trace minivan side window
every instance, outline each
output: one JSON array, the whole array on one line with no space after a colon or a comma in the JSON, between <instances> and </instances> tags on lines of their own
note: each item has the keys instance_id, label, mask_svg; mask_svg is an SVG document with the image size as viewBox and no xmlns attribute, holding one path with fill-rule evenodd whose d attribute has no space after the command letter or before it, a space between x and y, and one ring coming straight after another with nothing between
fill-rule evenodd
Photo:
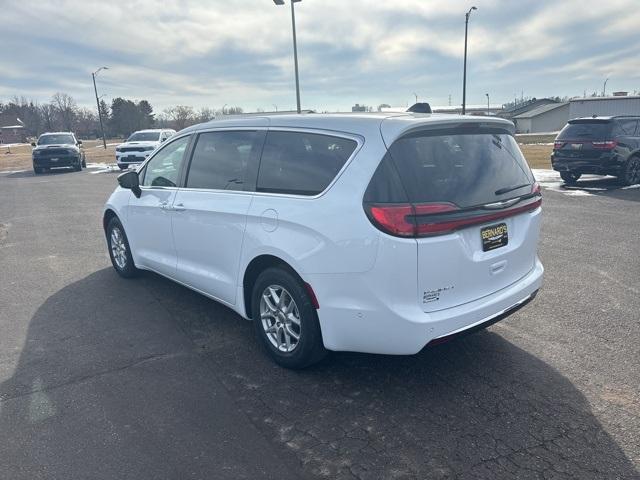
<instances>
[{"instance_id":1,"label":"minivan side window","mask_svg":"<svg viewBox=\"0 0 640 480\"><path fill-rule=\"evenodd\" d=\"M357 142L349 139L328 135L301 132L269 131L266 140L261 158L257 182L257 192L264 192L303 195L316 195L324 191L333 180L357 147Z\"/></svg>"},{"instance_id":2,"label":"minivan side window","mask_svg":"<svg viewBox=\"0 0 640 480\"><path fill-rule=\"evenodd\" d=\"M211 132L201 133L198 137L190 165L186 184L186 188L216 189L223 190L243 190L249 163L254 153L259 136L256 131L226 131L222 132Z\"/></svg>"},{"instance_id":3,"label":"minivan side window","mask_svg":"<svg viewBox=\"0 0 640 480\"><path fill-rule=\"evenodd\" d=\"M154 187L154 186L167 187L176 187L179 181L180 171L185 151L189 143L190 136L185 136L168 144L154 155L146 165L140 182L141 186Z\"/></svg>"}]
</instances>

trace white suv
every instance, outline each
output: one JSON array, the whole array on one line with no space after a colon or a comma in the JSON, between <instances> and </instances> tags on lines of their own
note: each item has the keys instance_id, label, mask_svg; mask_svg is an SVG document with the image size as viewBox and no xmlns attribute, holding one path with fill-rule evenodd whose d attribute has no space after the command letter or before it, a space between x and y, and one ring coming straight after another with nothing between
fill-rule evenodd
<instances>
[{"instance_id":1,"label":"white suv","mask_svg":"<svg viewBox=\"0 0 640 480\"><path fill-rule=\"evenodd\" d=\"M120 275L131 278L139 269L154 271L226 305L254 323L258 338L277 363L296 369L320 360L328 349L387 354L414 354L427 345L487 326L505 317L532 299L542 284L543 268L536 254L541 218L541 193L512 135L514 124L498 118L404 114L319 115L309 114L218 120L184 129L154 153L139 170L120 174L118 187L106 204L103 221L111 262Z\"/></svg>"},{"instance_id":2,"label":"white suv","mask_svg":"<svg viewBox=\"0 0 640 480\"><path fill-rule=\"evenodd\" d=\"M149 129L134 132L124 143L120 144L116 147L116 161L121 170L127 169L131 165L137 165L143 162L151 153L155 149L162 143L176 133L173 129Z\"/></svg>"}]
</instances>

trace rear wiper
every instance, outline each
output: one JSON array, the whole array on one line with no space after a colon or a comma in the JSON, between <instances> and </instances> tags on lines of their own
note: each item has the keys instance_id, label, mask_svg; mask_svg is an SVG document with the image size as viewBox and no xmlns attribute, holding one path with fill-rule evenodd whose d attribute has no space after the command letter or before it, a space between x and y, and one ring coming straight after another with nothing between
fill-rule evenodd
<instances>
[{"instance_id":1,"label":"rear wiper","mask_svg":"<svg viewBox=\"0 0 640 480\"><path fill-rule=\"evenodd\" d=\"M495 195L500 195L525 187L530 186L529 182L528 184L524 184L508 187L506 187L499 189L495 191Z\"/></svg>"}]
</instances>

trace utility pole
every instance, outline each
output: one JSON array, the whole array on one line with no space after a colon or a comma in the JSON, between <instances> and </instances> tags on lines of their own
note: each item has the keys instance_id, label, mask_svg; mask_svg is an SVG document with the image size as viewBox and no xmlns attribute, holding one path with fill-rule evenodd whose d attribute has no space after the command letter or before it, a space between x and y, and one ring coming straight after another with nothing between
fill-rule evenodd
<instances>
[{"instance_id":1,"label":"utility pole","mask_svg":"<svg viewBox=\"0 0 640 480\"><path fill-rule=\"evenodd\" d=\"M491 115L490 114L490 97L488 93L486 93L487 101L487 116Z\"/></svg>"},{"instance_id":2,"label":"utility pole","mask_svg":"<svg viewBox=\"0 0 640 480\"><path fill-rule=\"evenodd\" d=\"M96 82L95 77L100 71L104 69L108 69L108 67L101 67L96 71L92 73L92 77L97 106L101 131L103 142L103 146L106 151L106 140L103 125L102 114L100 106L99 99L97 92Z\"/></svg>"},{"instance_id":3,"label":"utility pole","mask_svg":"<svg viewBox=\"0 0 640 480\"><path fill-rule=\"evenodd\" d=\"M296 25L295 18L295 11L294 4L303 1L301 0L290 0L291 6L292 29L293 35L294 60L295 70L296 93L297 109L297 113L301 113L300 89L299 84L298 58L297 49ZM283 5L285 4L284 0L273 0L276 5Z\"/></svg>"},{"instance_id":4,"label":"utility pole","mask_svg":"<svg viewBox=\"0 0 640 480\"><path fill-rule=\"evenodd\" d=\"M462 111L462 115L466 115L466 81L467 59L467 50L468 28L468 24L470 15L473 10L477 10L477 7L473 6L465 15L465 30L464 53L464 57L463 80L463 92Z\"/></svg>"},{"instance_id":5,"label":"utility pole","mask_svg":"<svg viewBox=\"0 0 640 480\"><path fill-rule=\"evenodd\" d=\"M610 78L606 78L605 82L604 80L603 91L603 97L606 96L606 86L609 79Z\"/></svg>"}]
</instances>

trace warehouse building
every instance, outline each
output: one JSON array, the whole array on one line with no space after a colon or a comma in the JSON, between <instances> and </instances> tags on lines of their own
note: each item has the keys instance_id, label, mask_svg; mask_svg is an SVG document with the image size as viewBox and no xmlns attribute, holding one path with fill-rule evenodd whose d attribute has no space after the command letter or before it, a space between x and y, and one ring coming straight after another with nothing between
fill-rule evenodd
<instances>
[{"instance_id":1,"label":"warehouse building","mask_svg":"<svg viewBox=\"0 0 640 480\"><path fill-rule=\"evenodd\" d=\"M549 103L540 105L532 109L514 116L511 120L515 123L517 133L547 133L559 131L563 128L569 119L570 104L568 103Z\"/></svg>"},{"instance_id":2,"label":"warehouse building","mask_svg":"<svg viewBox=\"0 0 640 480\"><path fill-rule=\"evenodd\" d=\"M626 92L619 92L623 95L606 97L581 98L570 100L569 114L569 118L591 117L595 115L600 116L627 115L640 115L640 96L628 96L624 94Z\"/></svg>"}]
</instances>

